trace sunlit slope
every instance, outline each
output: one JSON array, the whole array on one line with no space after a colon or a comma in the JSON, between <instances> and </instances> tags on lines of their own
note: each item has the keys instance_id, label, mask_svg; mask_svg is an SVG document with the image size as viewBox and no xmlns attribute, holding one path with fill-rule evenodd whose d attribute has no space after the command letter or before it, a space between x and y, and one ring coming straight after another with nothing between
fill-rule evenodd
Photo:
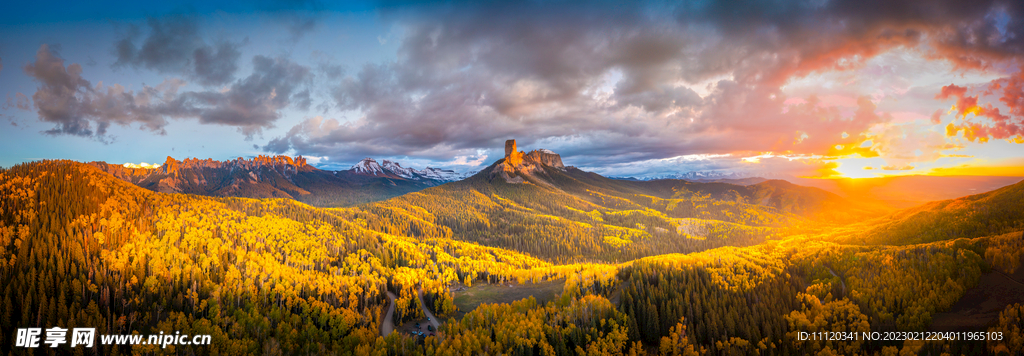
<instances>
[{"instance_id":1,"label":"sunlit slope","mask_svg":"<svg viewBox=\"0 0 1024 356\"><path fill-rule=\"evenodd\" d=\"M373 215L384 216L393 221L430 222L451 230L452 238L520 251L555 262L590 261L625 261L640 257L668 253L688 253L721 246L743 246L755 244L779 234L780 230L813 219L829 219L828 210L846 216L878 215L875 211L861 210L835 195L817 189L796 186L778 180L747 186L718 183L695 183L678 180L665 180L646 182L615 180L569 167L563 169L547 166L541 171L522 176L526 183L512 183L489 173L504 160L467 179L359 207ZM392 231L417 237L417 231Z\"/></svg>"},{"instance_id":2,"label":"sunlit slope","mask_svg":"<svg viewBox=\"0 0 1024 356\"><path fill-rule=\"evenodd\" d=\"M742 185L716 182L702 183L679 180L656 180L654 181L624 181L625 185L631 185L652 195L675 198L689 198L702 196L716 200L736 202L771 207L783 212L795 214L807 218L823 222L838 223L850 222L882 215L892 209L885 206L847 200L833 193L817 188L797 185L783 180L768 180L754 184Z\"/></svg>"},{"instance_id":3,"label":"sunlit slope","mask_svg":"<svg viewBox=\"0 0 1024 356\"><path fill-rule=\"evenodd\" d=\"M479 213L484 221L501 227L500 219L533 218L537 221L574 220L536 211L550 207L527 200L528 194L553 194L580 208L593 208L602 219L613 222L619 211L598 203L635 204L627 194L641 194L649 202L652 192L625 192L582 181L583 191L601 191L603 195L575 195L554 185L533 187L486 180L453 185L466 191L433 189L450 195L413 194L435 206L374 204L348 209L319 209L287 199L216 198L151 192L110 177L88 165L52 160L0 170L0 268L2 337L12 337L16 327L97 325L99 334L173 332L214 335L213 345L192 350L197 354L529 354L575 354L579 350L604 350L611 354L644 353L669 347L703 349L709 354L816 354L827 348L836 354L874 354L885 350L939 354L944 345L856 342L800 342L797 332L923 330L934 314L952 306L990 268L1010 274L1020 267L1024 241L1019 233L900 246L835 244L806 237L775 239L752 246L714 248L691 254L664 254L616 264L555 265L514 251L458 241L459 233L444 222ZM527 300L512 304L482 305L459 320L448 319L437 336L420 341L397 333L380 339L378 329L388 290L397 294L396 322L420 315L415 290L422 286L427 304L440 319L453 315L449 285L458 281L467 284L533 280L542 278L565 280L564 293L546 306ZM463 210L460 216L430 210L473 197L464 207L505 207L518 215L491 215L486 211ZM689 217L686 225L738 223ZM161 351L149 346L117 350L120 354ZM99 354L113 354L112 346L98 346ZM969 347L994 348L1000 344L973 344ZM549 183L559 178L552 171L544 179ZM0 352L11 351L10 343L0 345ZM472 184L491 186L481 193ZM602 228L622 228L619 221ZM745 228L767 228L771 226L739 225ZM780 219L802 219L779 213ZM952 354L977 352L953 349Z\"/></svg>"},{"instance_id":4,"label":"sunlit slope","mask_svg":"<svg viewBox=\"0 0 1024 356\"><path fill-rule=\"evenodd\" d=\"M1002 234L1024 230L1024 181L989 192L955 199L933 202L907 209L882 217L834 230L824 237L838 242L862 244L909 244L961 238L969 238Z\"/></svg>"},{"instance_id":5,"label":"sunlit slope","mask_svg":"<svg viewBox=\"0 0 1024 356\"><path fill-rule=\"evenodd\" d=\"M333 352L361 354L384 346L376 344L381 313L387 302L385 289L398 294L396 318L403 321L420 313L415 290L421 287L436 315L443 316L454 311L446 286L455 281L529 279L547 276L549 264L519 253L446 239L421 239L392 235L369 229L357 210L315 208L287 199L258 200L239 198L218 198L152 192L117 179L89 165L68 161L43 161L0 170L0 277L2 337L13 337L15 327L97 325L99 334L155 333L163 331L213 335L213 346L220 354L250 354L279 349L285 354ZM101 354L111 354L111 346L99 346ZM10 350L10 344L3 344L0 351Z\"/></svg>"}]
</instances>

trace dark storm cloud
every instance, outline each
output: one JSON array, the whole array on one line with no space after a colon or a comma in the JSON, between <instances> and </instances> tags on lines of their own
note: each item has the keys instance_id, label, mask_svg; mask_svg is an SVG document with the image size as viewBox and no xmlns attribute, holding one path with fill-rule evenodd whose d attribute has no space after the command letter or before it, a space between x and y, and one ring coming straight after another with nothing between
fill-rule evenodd
<instances>
[{"instance_id":1,"label":"dark storm cloud","mask_svg":"<svg viewBox=\"0 0 1024 356\"><path fill-rule=\"evenodd\" d=\"M616 90L619 105L633 106L641 108L649 112L661 112L674 107L694 107L702 103L702 98L695 92L691 89L684 87L676 87L664 85L646 90L622 90L622 84Z\"/></svg>"},{"instance_id":2,"label":"dark storm cloud","mask_svg":"<svg viewBox=\"0 0 1024 356\"><path fill-rule=\"evenodd\" d=\"M356 123L337 126L331 134L311 139L323 125L302 125L265 148L270 151L286 150L291 142L313 153L330 154L341 152L379 152L450 157L455 151L491 146L509 136L523 137L537 133L549 136L561 136L579 126L623 132L636 132L629 123L595 119L603 113L590 107L583 91L600 83L602 74L616 66L637 74L635 88L655 86L643 76L671 74L671 68L661 70L686 40L682 32L674 30L639 28L643 16L634 9L551 7L535 5L523 10L529 12L530 21L500 15L515 8L500 4L492 7L474 7L470 16L455 8L433 9L423 18L398 15L407 35L401 46L398 63L367 64L353 76L342 79L332 92L338 107L344 110L361 110L367 115ZM569 105L563 114L547 116L544 112ZM663 89L663 95L685 95L673 88ZM679 105L691 105L692 97L677 101ZM569 115L577 117L556 123L550 121ZM675 105L670 103L648 106L662 108ZM641 94L631 100L643 100Z\"/></svg>"},{"instance_id":3,"label":"dark storm cloud","mask_svg":"<svg viewBox=\"0 0 1024 356\"><path fill-rule=\"evenodd\" d=\"M672 157L684 154L774 150L799 154L873 154L874 147L838 152L834 146L858 147L870 126L891 121L866 98L859 99L852 115L808 97L805 105L789 106L781 87L792 79L819 72L858 69L868 60L898 46L966 68L1016 67L1024 48L1024 4L1007 1L829 1L825 2L712 1L683 3L621 2L519 2L463 3L390 8L381 14L404 31L397 61L366 65L356 73L338 80L332 92L337 108L361 111L361 117L345 121L313 117L265 146L264 150L351 159L367 154L448 158L498 146L507 137L556 148L587 163L609 163ZM690 88L699 83L711 85L703 98Z\"/></svg>"},{"instance_id":4,"label":"dark storm cloud","mask_svg":"<svg viewBox=\"0 0 1024 356\"><path fill-rule=\"evenodd\" d=\"M170 103L173 108L173 116L196 117L204 124L217 124L238 127L248 138L265 128L273 127L273 122L280 118L279 111L291 105L292 101L297 99L300 106L308 107L309 98L308 91L296 92L298 88L310 79L309 69L283 58L273 58L262 56L254 56L253 61L254 72L249 76L233 83L227 91L185 92Z\"/></svg>"},{"instance_id":5,"label":"dark storm cloud","mask_svg":"<svg viewBox=\"0 0 1024 356\"><path fill-rule=\"evenodd\" d=\"M108 87L92 86L90 82L82 78L82 67L76 63L65 67L63 58L44 43L37 52L35 62L27 64L24 68L25 73L39 82L40 86L32 96L40 121L56 124L53 129L46 131L49 135L64 134L97 138L102 141L107 141L106 130L113 123L122 125L139 124L144 128L153 131L161 131L166 122L162 117L153 113L146 103L157 94L158 90L148 86L138 93L131 92L118 85Z\"/></svg>"},{"instance_id":6,"label":"dark storm cloud","mask_svg":"<svg viewBox=\"0 0 1024 356\"><path fill-rule=\"evenodd\" d=\"M927 44L933 57L948 60L962 67L986 67L1006 59L1018 58L1024 51L1024 38L1016 34L1024 33L1024 3L1001 0L976 1L930 0L893 1L877 0L863 1L789 2L746 0L685 3L676 9L675 14L680 23L710 26L727 39L746 41L744 46L724 46L710 53L726 63L738 63L744 57L759 52L771 53L783 58L769 66L775 73L764 73L777 80L785 80L790 75L800 75L823 69L843 69L895 46ZM702 61L702 65L715 65L715 61Z\"/></svg>"},{"instance_id":7,"label":"dark storm cloud","mask_svg":"<svg viewBox=\"0 0 1024 356\"><path fill-rule=\"evenodd\" d=\"M194 78L204 85L213 85L226 83L232 80L237 69L237 61L240 56L237 44L226 42L221 42L215 47L206 46L198 48L193 52L194 58Z\"/></svg>"},{"instance_id":8,"label":"dark storm cloud","mask_svg":"<svg viewBox=\"0 0 1024 356\"><path fill-rule=\"evenodd\" d=\"M139 92L129 91L119 85L107 86L94 86L82 77L82 66L76 63L65 66L64 59L48 46L43 44L38 51L35 62L25 65L24 72L41 84L32 98L41 121L54 123L56 127L46 132L53 135L62 134L90 137L106 142L112 139L106 135L111 124L126 126L137 124L142 128L162 133L168 118L197 118L202 124L215 124L236 127L249 138L269 127L280 117L280 110L291 105L294 96L300 105L308 106L308 91L298 91L309 79L309 69L285 59L257 56L253 58L253 72L247 77L236 81L223 91L178 91L186 83L173 78L155 87L144 86Z\"/></svg>"},{"instance_id":9,"label":"dark storm cloud","mask_svg":"<svg viewBox=\"0 0 1024 356\"><path fill-rule=\"evenodd\" d=\"M182 15L163 18L151 18L147 21L148 35L137 45L138 39L143 31L139 26L131 25L125 35L114 44L114 52L117 58L114 67L123 67L144 68L167 74L179 74L184 75L204 85L218 85L227 83L234 79L234 75L238 68L237 63L240 56L239 48L244 42L219 41L212 45L203 40L195 17Z\"/></svg>"}]
</instances>

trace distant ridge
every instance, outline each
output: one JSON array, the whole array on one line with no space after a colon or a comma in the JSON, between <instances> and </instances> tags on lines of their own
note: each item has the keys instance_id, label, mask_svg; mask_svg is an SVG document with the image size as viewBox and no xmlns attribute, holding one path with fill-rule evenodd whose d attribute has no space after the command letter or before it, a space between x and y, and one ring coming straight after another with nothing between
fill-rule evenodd
<instances>
[{"instance_id":1,"label":"distant ridge","mask_svg":"<svg viewBox=\"0 0 1024 356\"><path fill-rule=\"evenodd\" d=\"M750 177L746 178L728 178L706 179L680 179L693 182L708 183L724 183L738 185L749 185L761 183L770 180L762 177ZM628 181L647 181L669 179L679 179L677 178L669 178L647 179L640 179L633 177L608 177L612 179Z\"/></svg>"},{"instance_id":2,"label":"distant ridge","mask_svg":"<svg viewBox=\"0 0 1024 356\"><path fill-rule=\"evenodd\" d=\"M932 202L845 227L841 230L832 233L831 239L842 243L905 245L963 238L972 238L1005 234L1024 230L1024 181L989 192L952 199Z\"/></svg>"},{"instance_id":3,"label":"distant ridge","mask_svg":"<svg viewBox=\"0 0 1024 356\"><path fill-rule=\"evenodd\" d=\"M934 201L952 199L990 191L1016 183L1024 177L990 176L938 176L916 175L863 178L806 178L770 172L748 173L725 171L691 171L691 172L667 174L647 177L615 176L608 178L630 181L653 181L667 179L679 179L694 182L712 183L714 182L744 185L756 184L771 179L782 179L798 185L819 188L836 194L847 199L864 202L881 203L896 208L906 208Z\"/></svg>"},{"instance_id":4,"label":"distant ridge","mask_svg":"<svg viewBox=\"0 0 1024 356\"><path fill-rule=\"evenodd\" d=\"M420 171L401 167L397 162L388 161L382 166L372 159L367 159L348 170L340 171L321 170L308 164L304 157L274 156L261 155L250 159L238 158L224 161L190 158L179 160L169 157L160 166L117 165L104 162L91 162L90 164L120 179L152 191L171 193L258 198L291 198L316 206L346 206L381 200L460 179L464 176L451 171L430 168Z\"/></svg>"},{"instance_id":5,"label":"distant ridge","mask_svg":"<svg viewBox=\"0 0 1024 356\"><path fill-rule=\"evenodd\" d=\"M791 176L774 172L753 172L731 171L723 171L711 170L709 171L693 171L677 173L670 173L648 176L637 177L635 176L614 176L608 177L613 179L647 181L665 179L675 179L706 182L726 180L741 180L755 178L766 179L784 179L793 178Z\"/></svg>"},{"instance_id":6,"label":"distant ridge","mask_svg":"<svg viewBox=\"0 0 1024 356\"><path fill-rule=\"evenodd\" d=\"M827 190L848 198L854 199L883 201L892 206L904 208L922 204L926 202L953 199L991 191L1020 182L1024 177L990 176L934 176L912 175L910 176L899 176L852 179L847 178L833 179L819 179L797 178L790 180L794 183L806 186L812 186Z\"/></svg>"},{"instance_id":7,"label":"distant ridge","mask_svg":"<svg viewBox=\"0 0 1024 356\"><path fill-rule=\"evenodd\" d=\"M382 177L396 177L415 180L431 180L443 182L457 181L465 178L473 174L461 174L451 170L446 170L428 167L423 170L418 170L411 168L402 167L400 163L388 160L383 160L380 164L374 158L365 158L358 163L352 166L347 172L364 175Z\"/></svg>"}]
</instances>

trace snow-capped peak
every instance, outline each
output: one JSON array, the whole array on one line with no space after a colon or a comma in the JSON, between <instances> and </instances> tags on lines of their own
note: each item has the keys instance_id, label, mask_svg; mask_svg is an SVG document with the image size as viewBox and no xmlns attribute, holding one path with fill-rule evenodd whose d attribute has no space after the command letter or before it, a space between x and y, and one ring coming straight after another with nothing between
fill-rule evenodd
<instances>
[{"instance_id":1,"label":"snow-capped peak","mask_svg":"<svg viewBox=\"0 0 1024 356\"><path fill-rule=\"evenodd\" d=\"M463 174L450 170L440 169L428 167L423 170L419 170L412 168L403 167L397 162L389 160L383 160L380 164L375 160L371 158L366 158L361 161L350 168L349 171L359 174L378 176L400 177L405 179L418 180L424 179L442 182L448 182L461 180L470 176L475 173L467 173Z\"/></svg>"},{"instance_id":2,"label":"snow-capped peak","mask_svg":"<svg viewBox=\"0 0 1024 356\"><path fill-rule=\"evenodd\" d=\"M723 179L764 178L769 179L783 179L788 177L786 175L772 172L737 171L719 170L709 170L705 171L692 171L680 173L669 173L652 175L636 178L640 180L671 179L676 179L696 181L705 181Z\"/></svg>"},{"instance_id":3,"label":"snow-capped peak","mask_svg":"<svg viewBox=\"0 0 1024 356\"><path fill-rule=\"evenodd\" d=\"M556 154L556 153L550 150L541 148L543 149L538 149L541 153L550 154Z\"/></svg>"},{"instance_id":4,"label":"snow-capped peak","mask_svg":"<svg viewBox=\"0 0 1024 356\"><path fill-rule=\"evenodd\" d=\"M162 165L158 164L149 164L145 162L141 162L140 164L130 163L124 163L123 166L127 168L135 168L154 169L158 168Z\"/></svg>"},{"instance_id":5,"label":"snow-capped peak","mask_svg":"<svg viewBox=\"0 0 1024 356\"><path fill-rule=\"evenodd\" d=\"M403 178L410 179L418 179L414 174L418 172L411 168L407 168L401 167L399 163L388 160L382 160L382 168L387 171L393 174Z\"/></svg>"},{"instance_id":6,"label":"snow-capped peak","mask_svg":"<svg viewBox=\"0 0 1024 356\"><path fill-rule=\"evenodd\" d=\"M449 181L456 181L461 180L472 175L472 173L463 174L450 170L439 169L435 168L428 167L422 171L418 171L419 174L424 177L429 179L448 182Z\"/></svg>"},{"instance_id":7,"label":"snow-capped peak","mask_svg":"<svg viewBox=\"0 0 1024 356\"><path fill-rule=\"evenodd\" d=\"M357 173L372 175L384 175L385 173L384 169L372 158L366 158L349 169Z\"/></svg>"}]
</instances>

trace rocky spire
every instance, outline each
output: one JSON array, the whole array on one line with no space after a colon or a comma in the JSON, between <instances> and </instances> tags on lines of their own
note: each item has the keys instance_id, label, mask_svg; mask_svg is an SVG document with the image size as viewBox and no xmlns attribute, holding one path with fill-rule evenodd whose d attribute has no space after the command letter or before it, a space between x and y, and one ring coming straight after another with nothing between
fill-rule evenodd
<instances>
[{"instance_id":1,"label":"rocky spire","mask_svg":"<svg viewBox=\"0 0 1024 356\"><path fill-rule=\"evenodd\" d=\"M535 176L536 174L545 175L544 166L565 170L559 155L551 151L542 149L533 151L529 153L518 151L517 143L514 139L506 140L505 147L505 156L503 162L496 166L491 173L491 178L501 176L506 182L513 183L524 183L526 177L534 177L533 180L538 183L550 184L540 180Z\"/></svg>"},{"instance_id":2,"label":"rocky spire","mask_svg":"<svg viewBox=\"0 0 1024 356\"><path fill-rule=\"evenodd\" d=\"M506 140L505 149L505 159L506 167L505 169L511 172L514 171L514 167L520 166L523 162L524 153L517 150L516 142L514 139Z\"/></svg>"}]
</instances>

